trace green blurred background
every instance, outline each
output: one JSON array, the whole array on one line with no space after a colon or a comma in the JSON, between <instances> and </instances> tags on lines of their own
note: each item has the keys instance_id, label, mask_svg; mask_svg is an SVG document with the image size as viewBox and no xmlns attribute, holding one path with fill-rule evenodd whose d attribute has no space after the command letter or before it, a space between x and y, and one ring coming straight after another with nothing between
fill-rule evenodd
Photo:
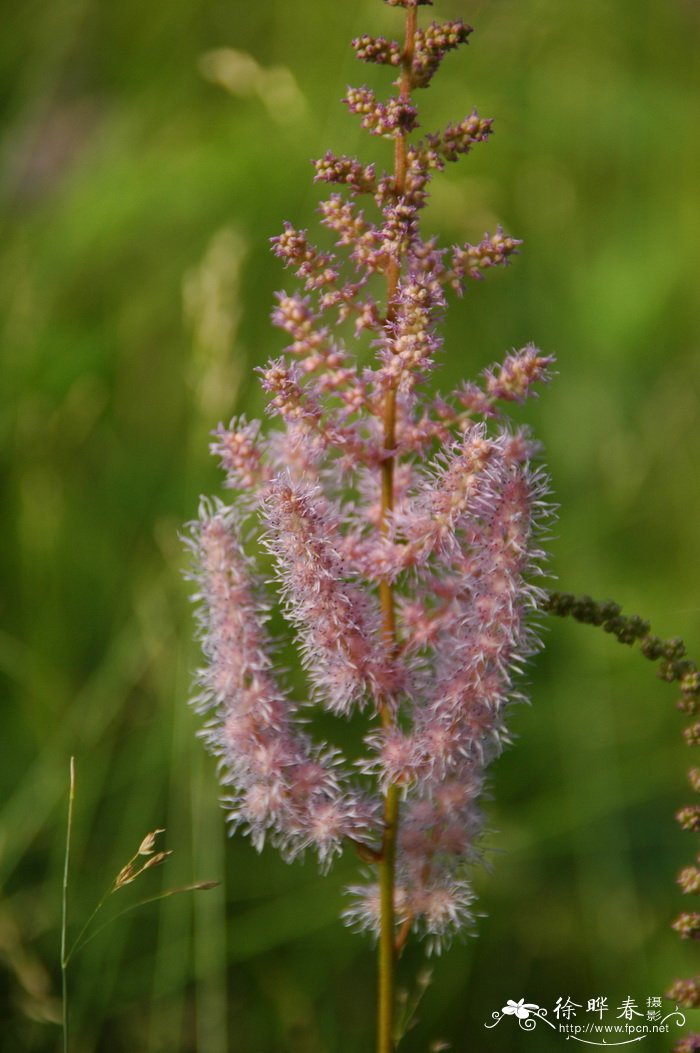
<instances>
[{"instance_id":1,"label":"green blurred background","mask_svg":"<svg viewBox=\"0 0 700 1053\"><path fill-rule=\"evenodd\" d=\"M185 704L196 661L178 531L220 479L207 451L209 429L236 411L259 415L263 404L252 370L282 346L268 319L274 289L291 284L267 249L285 218L312 228L319 195L308 161L329 149L381 158L384 143L368 143L338 101L347 83L382 82L384 71L358 67L347 42L360 32L391 33L401 16L377 0L207 1L4 0L0 64L2 238L0 246L2 529L0 805L0 1049L6 1053L58 1050L60 890L70 754L78 766L70 917L75 931L148 830L163 826L172 858L108 904L107 911L193 879L220 879L220 888L141 908L98 935L71 969L74 1052L351 1053L372 1050L374 957L370 944L337 922L343 887L356 873L350 857L322 880L311 863L290 867L225 835L212 765L195 737L198 721ZM697 0L472 0L440 0L434 16L463 16L477 27L470 47L449 58L424 103L424 127L436 128L477 108L497 121L494 140L437 180L427 224L450 241L478 239L499 222L526 242L513 268L475 287L450 311L442 390L530 340L558 358L557 380L523 414L543 440L561 510L551 563L562 588L612 597L700 651L699 471L700 459L700 84L697 77L700 16ZM437 961L418 1025L400 1048L416 1053L442 1037L459 1053L561 1049L563 1036L519 1032L511 1019L486 1032L482 1024L511 997L551 1007L558 996L646 999L697 968L697 957L667 927L684 904L673 880L696 846L673 822L673 810L690 800L676 694L637 656L584 626L553 624L529 676L535 705L512 713L517 743L493 769L489 871L479 873L479 934ZM423 964L419 948L409 948L400 969L409 987Z\"/></svg>"}]
</instances>

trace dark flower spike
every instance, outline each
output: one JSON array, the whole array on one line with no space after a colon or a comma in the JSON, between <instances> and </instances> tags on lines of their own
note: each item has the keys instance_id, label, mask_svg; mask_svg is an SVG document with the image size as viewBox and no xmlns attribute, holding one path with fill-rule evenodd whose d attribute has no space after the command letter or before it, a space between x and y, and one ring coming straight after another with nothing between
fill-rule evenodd
<instances>
[{"instance_id":1,"label":"dark flower spike","mask_svg":"<svg viewBox=\"0 0 700 1053\"><path fill-rule=\"evenodd\" d=\"M658 677L668 682L677 682L683 694L677 705L680 710L690 715L697 714L700 697L700 672L694 662L687 657L685 643L678 637L665 640L651 633L649 622L635 615L626 616L619 605L611 601L598 602L588 596L576 597L569 593L550 592L544 602L544 608L553 614L563 617L570 616L581 622L601 627L624 644L631 645L638 643L640 652L647 660L658 663ZM700 1006L700 985L697 977L691 980L677 980L666 995L688 1009ZM700 913L683 913L672 923L672 927L682 939L700 939ZM700 805L686 805L676 813L676 818L682 829L692 833L700 833ZM700 870L695 865L684 868L676 879L684 894L700 894ZM695 722L684 729L683 733L686 743L692 747L700 746L700 722ZM700 1040L697 1035L689 1035L673 1048L678 1052L700 1049ZM695 792L700 792L700 768L691 767L688 773L690 783Z\"/></svg>"}]
</instances>

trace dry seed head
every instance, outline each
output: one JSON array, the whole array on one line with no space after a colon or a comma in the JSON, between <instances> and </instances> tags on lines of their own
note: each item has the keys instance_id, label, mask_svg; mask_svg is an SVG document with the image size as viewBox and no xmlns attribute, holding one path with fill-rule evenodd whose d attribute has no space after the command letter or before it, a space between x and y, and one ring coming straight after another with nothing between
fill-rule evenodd
<instances>
[{"instance_id":1,"label":"dry seed head","mask_svg":"<svg viewBox=\"0 0 700 1053\"><path fill-rule=\"evenodd\" d=\"M147 869L157 866L164 862L172 853L172 850L158 852L154 855L144 864L139 873L141 873Z\"/></svg>"},{"instance_id":2,"label":"dry seed head","mask_svg":"<svg viewBox=\"0 0 700 1053\"><path fill-rule=\"evenodd\" d=\"M157 829L147 834L140 845L137 854L144 856L151 855L154 850L155 841L157 836L165 832L165 829Z\"/></svg>"},{"instance_id":3,"label":"dry seed head","mask_svg":"<svg viewBox=\"0 0 700 1053\"><path fill-rule=\"evenodd\" d=\"M114 881L113 890L116 890L132 882L137 875L133 865L133 861L131 861L121 869Z\"/></svg>"}]
</instances>

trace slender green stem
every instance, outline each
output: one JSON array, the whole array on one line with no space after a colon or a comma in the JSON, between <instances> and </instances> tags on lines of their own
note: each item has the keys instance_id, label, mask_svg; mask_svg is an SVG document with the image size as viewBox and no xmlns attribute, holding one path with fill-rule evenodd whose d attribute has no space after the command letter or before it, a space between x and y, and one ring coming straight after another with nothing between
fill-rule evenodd
<instances>
[{"instance_id":1,"label":"slender green stem","mask_svg":"<svg viewBox=\"0 0 700 1053\"><path fill-rule=\"evenodd\" d=\"M68 965L76 951L85 944L86 940L83 939L84 935L92 923L95 917L103 906L114 889L111 886L110 889L105 893L92 912L85 923L65 956L65 964Z\"/></svg>"},{"instance_id":2,"label":"slender green stem","mask_svg":"<svg viewBox=\"0 0 700 1053\"><path fill-rule=\"evenodd\" d=\"M220 883L216 881L195 882L181 887L169 889L145 898L127 906L109 918L83 939L83 935L104 900L99 904L82 930L81 934L72 946L69 957L78 950L84 947L115 921L138 908L173 896L182 893L207 890L217 887Z\"/></svg>"},{"instance_id":3,"label":"slender green stem","mask_svg":"<svg viewBox=\"0 0 700 1053\"><path fill-rule=\"evenodd\" d=\"M63 1053L69 1053L69 1008L67 970L68 966L67 943L68 884L69 880L70 857L75 791L75 758L70 757L70 773L69 794L62 890L61 947L62 1006Z\"/></svg>"}]
</instances>

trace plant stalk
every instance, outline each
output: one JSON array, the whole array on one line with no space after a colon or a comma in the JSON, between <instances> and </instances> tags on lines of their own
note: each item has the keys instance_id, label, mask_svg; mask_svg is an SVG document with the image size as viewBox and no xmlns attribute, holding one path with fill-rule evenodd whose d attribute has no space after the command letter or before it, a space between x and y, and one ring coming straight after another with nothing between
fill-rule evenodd
<instances>
[{"instance_id":1,"label":"plant stalk","mask_svg":"<svg viewBox=\"0 0 700 1053\"><path fill-rule=\"evenodd\" d=\"M70 764L68 814L67 821L62 889L61 938L61 960L63 1053L68 1053L69 1048L68 991L67 970L68 966L67 943L67 916L69 872L74 803L75 797L75 759L71 756Z\"/></svg>"},{"instance_id":2,"label":"plant stalk","mask_svg":"<svg viewBox=\"0 0 700 1053\"><path fill-rule=\"evenodd\" d=\"M379 983L378 1022L378 1053L392 1053L395 1047L395 981L396 965L394 901L396 836L399 816L399 800L398 787L393 785L388 788L385 800L384 823L384 854L379 866L380 900L381 917L380 926L378 976Z\"/></svg>"},{"instance_id":3,"label":"plant stalk","mask_svg":"<svg viewBox=\"0 0 700 1053\"><path fill-rule=\"evenodd\" d=\"M396 963L395 914L395 862L399 815L399 786L391 785L387 790L384 803L384 826L381 859L379 863L380 925L378 959L378 1020L377 1053L393 1053L395 1046ZM384 534L388 529L388 517L394 506L394 474L396 435L396 387L387 390L383 420L383 435L384 449L389 452L381 468L381 529ZM410 100L412 63L418 10L413 6L406 9L405 35L399 89L402 100ZM394 595L391 581L383 580L380 587L383 633L393 650L397 644ZM406 140L404 132L395 138L394 175L397 197L404 196L406 181ZM387 271L387 303L386 324L389 334L395 315L396 307L395 300L401 273L400 261L393 260ZM386 729L392 725L394 716L389 705L383 705L381 715L383 725Z\"/></svg>"}]
</instances>

